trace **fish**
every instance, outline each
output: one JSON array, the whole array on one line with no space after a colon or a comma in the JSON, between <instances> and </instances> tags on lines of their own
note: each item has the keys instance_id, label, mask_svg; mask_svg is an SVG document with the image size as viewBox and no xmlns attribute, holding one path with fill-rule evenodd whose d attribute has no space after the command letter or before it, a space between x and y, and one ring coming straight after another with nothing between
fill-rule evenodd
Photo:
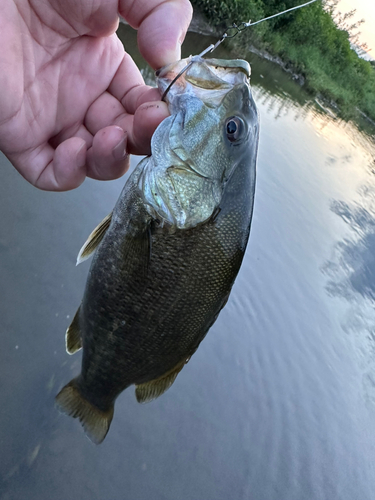
<instances>
[{"instance_id":1,"label":"fish","mask_svg":"<svg viewBox=\"0 0 375 500\"><path fill-rule=\"evenodd\" d=\"M244 60L205 59L200 56L191 56L159 69L156 74L159 91L164 94L171 114L156 128L151 141L151 155L141 160L128 179L113 210L91 234L79 253L78 263L93 255L82 301L66 334L66 349L71 355L83 347L81 373L62 388L55 399L58 409L81 422L87 436L96 444L101 443L107 434L113 417L115 400L128 386L135 385L136 400L141 403L152 401L170 388L179 373L195 352L225 305L242 262L249 236L253 210L259 131L259 117L250 86L250 65Z\"/></svg>"}]
</instances>

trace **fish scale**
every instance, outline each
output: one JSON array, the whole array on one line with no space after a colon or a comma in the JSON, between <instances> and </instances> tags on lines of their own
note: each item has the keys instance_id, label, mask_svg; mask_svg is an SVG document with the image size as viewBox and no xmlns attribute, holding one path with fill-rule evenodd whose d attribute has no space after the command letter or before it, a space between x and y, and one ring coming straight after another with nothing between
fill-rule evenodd
<instances>
[{"instance_id":1,"label":"fish scale","mask_svg":"<svg viewBox=\"0 0 375 500\"><path fill-rule=\"evenodd\" d=\"M66 335L68 352L72 353L83 347L81 373L61 390L56 399L58 407L64 412L80 420L88 436L96 443L100 443L107 433L113 416L115 399L125 389L134 383L138 402L147 402L164 393L173 383L177 375L196 350L226 303L242 261L249 234L253 206L258 135L258 115L251 95L245 61L238 61L238 76L234 75L236 63L232 60L228 69L225 61L194 58L193 70L185 72L186 85L172 86L168 94L171 117L160 124L152 139L152 155L141 162L129 178L112 213L90 236L78 258L85 258L96 249L82 302ZM181 61L158 71L159 88L162 92L185 62ZM213 91L203 82L211 75L215 83ZM202 83L204 92L195 86Z\"/></svg>"}]
</instances>

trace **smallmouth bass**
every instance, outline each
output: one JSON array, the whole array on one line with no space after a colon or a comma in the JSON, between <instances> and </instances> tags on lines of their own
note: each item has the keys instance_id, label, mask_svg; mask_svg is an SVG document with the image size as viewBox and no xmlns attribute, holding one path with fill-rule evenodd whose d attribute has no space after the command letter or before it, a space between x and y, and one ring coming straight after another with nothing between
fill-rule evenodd
<instances>
[{"instance_id":1,"label":"smallmouth bass","mask_svg":"<svg viewBox=\"0 0 375 500\"><path fill-rule=\"evenodd\" d=\"M134 384L138 402L148 402L163 394L172 384L184 365L194 353L226 303L241 264L248 240L252 215L259 130L258 114L250 89L250 67L246 61L210 59L195 56L166 66L157 72L158 85L162 94L188 62L192 63L189 68L172 86L166 96L171 115L160 124L152 138L151 155L140 162L127 181L113 211L91 234L79 254L78 261L82 261L95 251L82 302L66 334L67 351L72 354L83 347L81 373L62 389L56 397L56 404L61 411L80 420L88 437L97 445L106 437L113 416L115 400L124 389Z\"/></svg>"}]
</instances>

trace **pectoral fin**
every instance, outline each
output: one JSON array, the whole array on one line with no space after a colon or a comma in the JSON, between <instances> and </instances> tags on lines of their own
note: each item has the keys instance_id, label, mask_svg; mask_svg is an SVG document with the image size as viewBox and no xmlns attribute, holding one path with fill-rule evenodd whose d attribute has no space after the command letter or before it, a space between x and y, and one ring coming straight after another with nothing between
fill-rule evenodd
<instances>
[{"instance_id":1,"label":"pectoral fin","mask_svg":"<svg viewBox=\"0 0 375 500\"><path fill-rule=\"evenodd\" d=\"M111 222L112 216L112 212L107 216L103 220L92 232L78 254L77 261L76 266L89 258L98 246L102 240Z\"/></svg>"},{"instance_id":2,"label":"pectoral fin","mask_svg":"<svg viewBox=\"0 0 375 500\"><path fill-rule=\"evenodd\" d=\"M162 376L156 379L136 386L135 395L136 393L136 398L139 403L144 403L149 402L155 399L161 395L171 387L175 380L178 374L182 369L188 360L183 360L185 361L180 362L177 366Z\"/></svg>"},{"instance_id":3,"label":"pectoral fin","mask_svg":"<svg viewBox=\"0 0 375 500\"><path fill-rule=\"evenodd\" d=\"M82 348L82 344L80 328L79 323L79 315L80 307L78 309L69 328L67 329L65 338L66 340L66 349L69 354L73 354Z\"/></svg>"}]
</instances>

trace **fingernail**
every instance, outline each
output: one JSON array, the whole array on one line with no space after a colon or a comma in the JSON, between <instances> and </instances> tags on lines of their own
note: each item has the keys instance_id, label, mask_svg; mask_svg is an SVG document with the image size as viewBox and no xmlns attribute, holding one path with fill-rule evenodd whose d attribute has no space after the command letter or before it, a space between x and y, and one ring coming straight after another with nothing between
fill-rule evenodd
<instances>
[{"instance_id":1,"label":"fingernail","mask_svg":"<svg viewBox=\"0 0 375 500\"><path fill-rule=\"evenodd\" d=\"M176 58L175 60L177 61L181 59L181 48L182 42L178 41L176 46L175 53Z\"/></svg>"},{"instance_id":2,"label":"fingernail","mask_svg":"<svg viewBox=\"0 0 375 500\"><path fill-rule=\"evenodd\" d=\"M162 67L166 66L181 59L181 43L178 41L173 49L172 46L169 50L164 52L163 55L163 62Z\"/></svg>"},{"instance_id":3,"label":"fingernail","mask_svg":"<svg viewBox=\"0 0 375 500\"><path fill-rule=\"evenodd\" d=\"M125 137L121 139L121 140L113 149L112 154L115 160L121 160L125 158L126 156L125 141Z\"/></svg>"},{"instance_id":4,"label":"fingernail","mask_svg":"<svg viewBox=\"0 0 375 500\"><path fill-rule=\"evenodd\" d=\"M78 168L82 168L85 166L86 162L86 155L87 147L85 143L79 148L79 149L76 154L76 164Z\"/></svg>"}]
</instances>

